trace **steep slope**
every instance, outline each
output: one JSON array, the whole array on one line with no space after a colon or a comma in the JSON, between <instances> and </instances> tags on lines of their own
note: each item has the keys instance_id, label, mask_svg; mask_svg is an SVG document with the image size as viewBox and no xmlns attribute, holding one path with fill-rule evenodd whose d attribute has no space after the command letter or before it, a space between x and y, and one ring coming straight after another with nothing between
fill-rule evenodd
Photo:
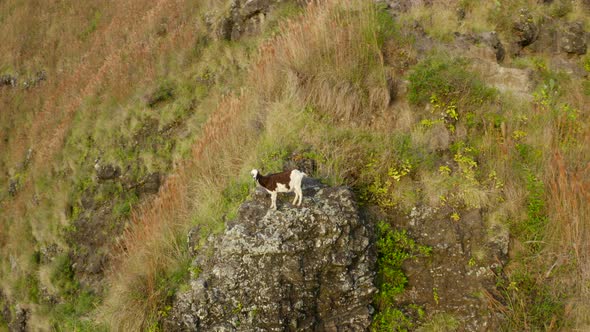
<instances>
[{"instance_id":1,"label":"steep slope","mask_svg":"<svg viewBox=\"0 0 590 332\"><path fill-rule=\"evenodd\" d=\"M178 304L196 291L189 278L199 273L192 263L208 236L240 230L231 224L251 192L250 168L259 168L265 173L295 167L309 167L308 173L327 185L351 187L367 228L375 227L376 271L371 330L583 330L589 326L590 228L588 220L590 56L586 55L590 22L587 1L404 1L327 1L303 5L298 1L132 1L79 3L7 0L0 7L0 84L0 322L12 330L158 330L177 325ZM186 236L197 225L199 236L186 246ZM202 277L221 287L224 283L204 270ZM258 218L251 223L259 228L272 219ZM241 267L238 252L229 265ZM234 318L247 316L240 307ZM199 316L187 309L184 317Z\"/></svg>"}]
</instances>

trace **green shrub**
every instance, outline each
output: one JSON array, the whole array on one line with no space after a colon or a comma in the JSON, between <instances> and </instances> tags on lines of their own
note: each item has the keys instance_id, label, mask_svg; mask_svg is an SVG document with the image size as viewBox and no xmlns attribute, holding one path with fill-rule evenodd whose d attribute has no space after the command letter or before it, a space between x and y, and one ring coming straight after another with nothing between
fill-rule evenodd
<instances>
[{"instance_id":1,"label":"green shrub","mask_svg":"<svg viewBox=\"0 0 590 332\"><path fill-rule=\"evenodd\" d=\"M242 202L248 197L252 183L248 181L234 181L227 186L222 192L223 202L223 210L226 211L226 218L230 220L236 217L237 210Z\"/></svg>"},{"instance_id":2,"label":"green shrub","mask_svg":"<svg viewBox=\"0 0 590 332\"><path fill-rule=\"evenodd\" d=\"M119 219L128 217L131 213L133 206L139 202L138 196L133 192L131 192L118 199L113 208L113 215Z\"/></svg>"},{"instance_id":3,"label":"green shrub","mask_svg":"<svg viewBox=\"0 0 590 332\"><path fill-rule=\"evenodd\" d=\"M432 248L420 245L407 236L406 230L400 231L393 230L391 226L386 222L380 221L377 225L377 250L378 254L377 265L377 285L379 290L375 298L375 302L377 310L372 327L372 331L405 331L412 326L411 320L401 311L396 308L395 297L403 292L408 280L402 269L402 265L405 260L415 257L422 256L430 256Z\"/></svg>"},{"instance_id":4,"label":"green shrub","mask_svg":"<svg viewBox=\"0 0 590 332\"><path fill-rule=\"evenodd\" d=\"M471 72L466 69L468 64L467 60L460 58L451 58L445 55L432 55L416 65L414 69L408 78L410 82L408 92L408 100L413 104L424 104L430 102L433 96L436 96L439 104L448 107L452 105L461 108L468 106L478 106L485 102L490 101L496 96L497 92L493 89L488 87Z\"/></svg>"},{"instance_id":5,"label":"green shrub","mask_svg":"<svg viewBox=\"0 0 590 332\"><path fill-rule=\"evenodd\" d=\"M25 275L20 277L16 282L14 286L14 290L24 299L33 303L39 303L40 288L39 287L39 280L37 275L32 273L28 273Z\"/></svg>"},{"instance_id":6,"label":"green shrub","mask_svg":"<svg viewBox=\"0 0 590 332\"><path fill-rule=\"evenodd\" d=\"M162 269L158 271L155 279L156 287L155 293L158 298L156 305L157 308L151 313L157 315L148 318L147 326L150 331L161 331L161 323L162 319L166 318L172 308L173 300L177 292L187 284L191 271L195 271L195 268L191 266L191 258L186 254L178 265L172 266L168 269Z\"/></svg>"},{"instance_id":7,"label":"green shrub","mask_svg":"<svg viewBox=\"0 0 590 332\"><path fill-rule=\"evenodd\" d=\"M78 281L75 280L75 276L70 256L67 254L62 254L56 258L54 267L52 273L50 277L51 282L59 289L62 296L69 298L75 295L78 291L80 286Z\"/></svg>"},{"instance_id":8,"label":"green shrub","mask_svg":"<svg viewBox=\"0 0 590 332\"><path fill-rule=\"evenodd\" d=\"M407 316L404 312L399 309L391 307L387 307L382 310L376 314L373 318L371 329L372 332L386 332L399 331L399 332L411 330L415 325L410 317Z\"/></svg>"}]
</instances>

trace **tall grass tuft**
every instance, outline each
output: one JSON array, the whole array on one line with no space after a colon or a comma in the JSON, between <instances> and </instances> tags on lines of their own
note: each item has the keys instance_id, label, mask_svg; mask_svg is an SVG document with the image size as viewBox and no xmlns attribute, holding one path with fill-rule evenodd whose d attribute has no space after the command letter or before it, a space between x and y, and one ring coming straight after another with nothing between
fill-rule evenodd
<instances>
[{"instance_id":1,"label":"tall grass tuft","mask_svg":"<svg viewBox=\"0 0 590 332\"><path fill-rule=\"evenodd\" d=\"M547 276L551 274L552 270L563 265L572 265L576 267L574 273L567 276L561 283L568 287L571 294L569 305L572 310L569 314L569 318L575 321L573 326L582 327L590 326L589 316L590 308L586 300L590 294L590 203L590 164L577 167L565 161L560 152L556 151L551 159L548 175L548 202L550 222L547 228L548 239L551 244L550 249L547 253L551 256L553 263L549 262L550 266Z\"/></svg>"},{"instance_id":2,"label":"tall grass tuft","mask_svg":"<svg viewBox=\"0 0 590 332\"><path fill-rule=\"evenodd\" d=\"M392 97L388 88L388 78L381 51L385 40L396 31L393 21L386 13L375 6L358 1L341 2L333 1L323 1L310 4L306 12L300 19L290 22L281 35L261 47L262 58L254 69L257 73L258 80L254 82L254 87L262 91L265 98L270 101L275 100L289 94L295 96L303 103L312 105L328 118L338 122L366 123L372 121L376 112L387 107Z\"/></svg>"}]
</instances>

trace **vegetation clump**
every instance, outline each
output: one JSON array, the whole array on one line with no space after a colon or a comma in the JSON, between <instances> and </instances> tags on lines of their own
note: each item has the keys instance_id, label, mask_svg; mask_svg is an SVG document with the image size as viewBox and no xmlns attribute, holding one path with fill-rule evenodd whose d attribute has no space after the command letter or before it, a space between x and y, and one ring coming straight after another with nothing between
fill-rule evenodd
<instances>
[{"instance_id":1,"label":"vegetation clump","mask_svg":"<svg viewBox=\"0 0 590 332\"><path fill-rule=\"evenodd\" d=\"M377 275L377 280L378 292L375 298L376 307L378 311L373 320L372 331L406 331L416 326L415 318L423 318L421 317L410 317L400 309L395 297L403 292L408 281L402 269L402 265L405 260L420 256L426 257L430 255L432 248L426 246L418 245L415 241L411 239L405 231L394 230L388 223L381 221L377 225L377 249L378 259L377 264L378 268ZM409 309L412 309L421 316L425 315L420 308L410 306Z\"/></svg>"}]
</instances>

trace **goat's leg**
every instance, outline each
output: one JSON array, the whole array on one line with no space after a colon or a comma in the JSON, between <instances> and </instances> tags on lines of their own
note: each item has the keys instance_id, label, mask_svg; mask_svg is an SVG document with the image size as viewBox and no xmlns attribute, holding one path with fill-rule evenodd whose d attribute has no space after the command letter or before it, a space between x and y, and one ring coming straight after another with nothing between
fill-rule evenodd
<instances>
[{"instance_id":1,"label":"goat's leg","mask_svg":"<svg viewBox=\"0 0 590 332\"><path fill-rule=\"evenodd\" d=\"M295 195L292 205L296 205L296 203L298 199L299 195L297 191L296 190L294 191Z\"/></svg>"},{"instance_id":2,"label":"goat's leg","mask_svg":"<svg viewBox=\"0 0 590 332\"><path fill-rule=\"evenodd\" d=\"M302 192L301 188L299 188L295 190L296 196L296 200L297 198L299 199L297 205L298 206L300 206L302 202Z\"/></svg>"},{"instance_id":3,"label":"goat's leg","mask_svg":"<svg viewBox=\"0 0 590 332\"><path fill-rule=\"evenodd\" d=\"M270 208L274 210L276 210L277 209L276 204L277 192L275 191L276 192L271 192L271 206Z\"/></svg>"}]
</instances>

